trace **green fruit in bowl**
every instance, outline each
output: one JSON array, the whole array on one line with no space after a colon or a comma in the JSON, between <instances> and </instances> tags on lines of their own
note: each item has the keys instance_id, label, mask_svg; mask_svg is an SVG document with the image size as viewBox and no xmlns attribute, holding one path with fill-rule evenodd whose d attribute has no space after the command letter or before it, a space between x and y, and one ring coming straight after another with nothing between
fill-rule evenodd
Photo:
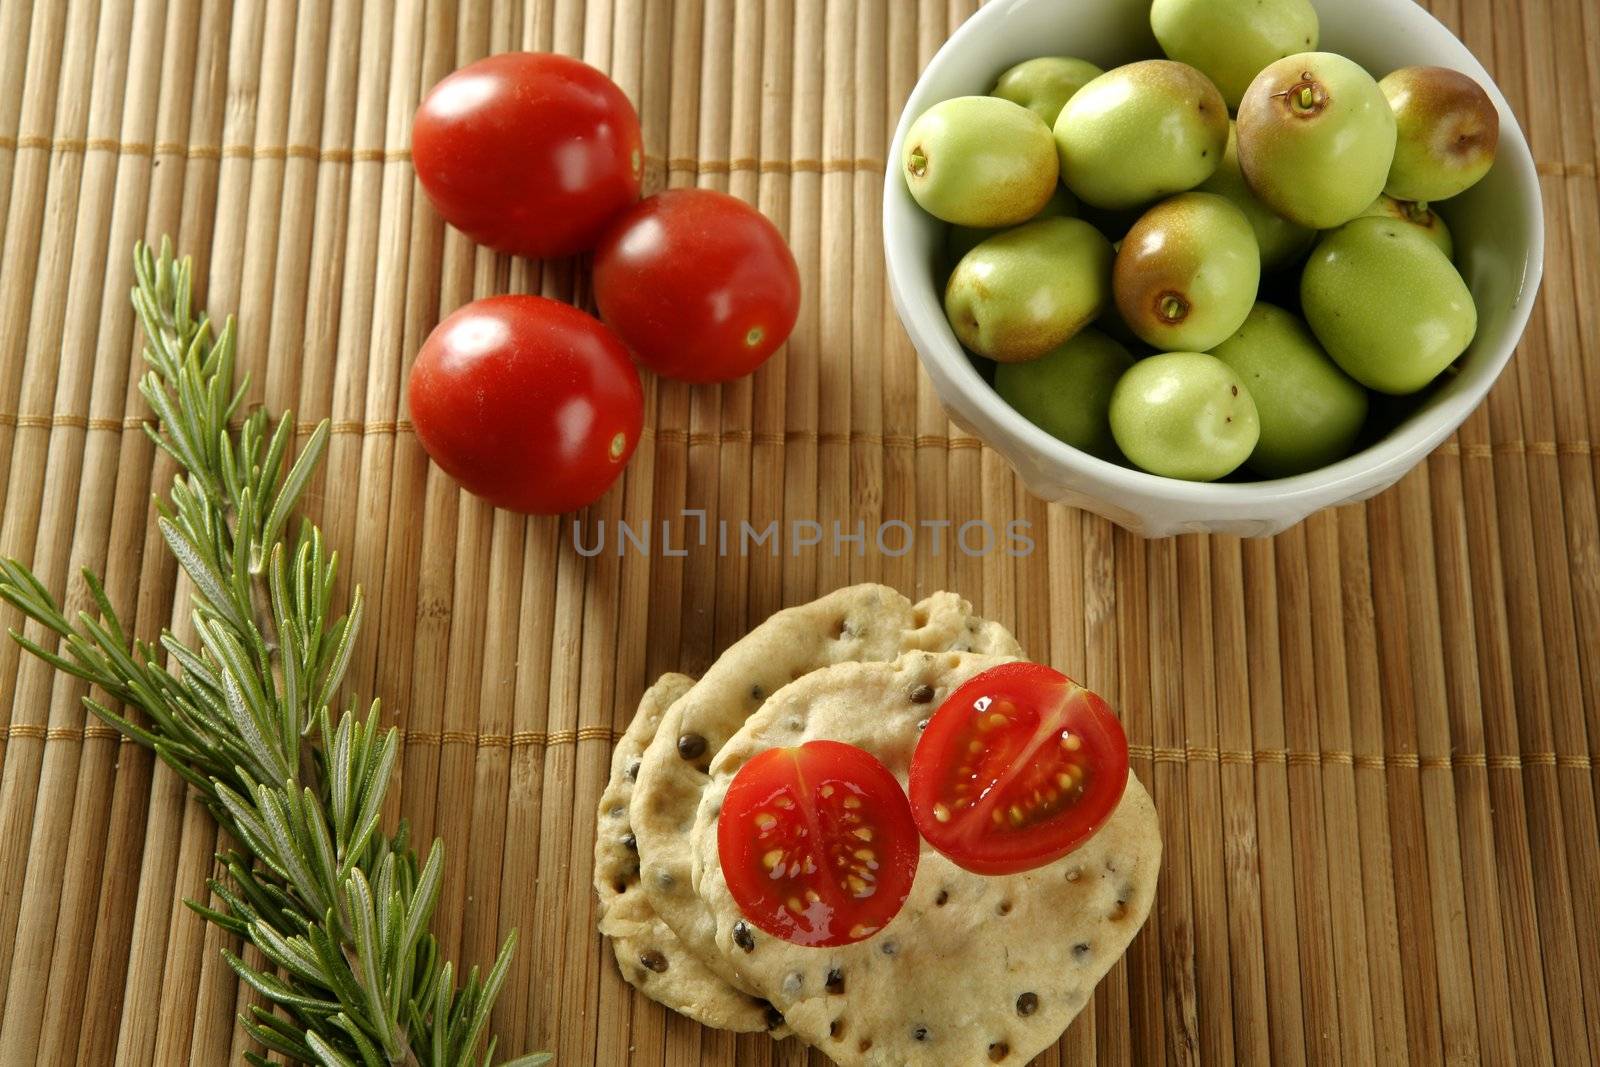
<instances>
[{"instance_id":1,"label":"green fruit in bowl","mask_svg":"<svg viewBox=\"0 0 1600 1067\"><path fill-rule=\"evenodd\" d=\"M1345 372L1370 389L1394 395L1414 393L1425 387L1465 351L1476 333L1477 315L1471 292L1451 262L1423 232L1408 223L1382 218L1361 218L1325 236L1308 260L1301 282L1302 311L1318 339Z\"/></svg>"},{"instance_id":2,"label":"green fruit in bowl","mask_svg":"<svg viewBox=\"0 0 1600 1067\"><path fill-rule=\"evenodd\" d=\"M1214 356L1189 351L1150 356L1128 370L1114 389L1110 407L1110 421L1116 443L1128 459L1151 474L1193 481L1210 481L1225 476L1243 464L1257 445L1260 427L1256 404L1238 373Z\"/></svg>"},{"instance_id":3,"label":"green fruit in bowl","mask_svg":"<svg viewBox=\"0 0 1600 1067\"><path fill-rule=\"evenodd\" d=\"M1271 210L1292 222L1315 229L1331 229L1359 216L1383 191L1395 153L1396 121L1383 92L1363 68L1345 57L1329 53L1307 53L1276 61L1261 72L1246 93L1237 113L1237 150L1242 170L1252 192Z\"/></svg>"},{"instance_id":4,"label":"green fruit in bowl","mask_svg":"<svg viewBox=\"0 0 1600 1067\"><path fill-rule=\"evenodd\" d=\"M1094 328L1086 328L1041 358L1030 362L998 365L993 384L998 394L1025 418L1067 444L1103 459L1116 460L1118 453L1110 428L1109 414L1112 392L1122 376L1135 362L1124 346Z\"/></svg>"},{"instance_id":5,"label":"green fruit in bowl","mask_svg":"<svg viewBox=\"0 0 1600 1067\"><path fill-rule=\"evenodd\" d=\"M1113 287L1115 302L1123 321L1141 339L1163 351L1207 351L1233 334L1245 320L1257 298L1260 278L1260 255L1253 230L1243 213L1228 200L1213 193L1189 192L1165 200L1145 214L1122 241L1114 266Z\"/></svg>"},{"instance_id":6,"label":"green fruit in bowl","mask_svg":"<svg viewBox=\"0 0 1600 1067\"><path fill-rule=\"evenodd\" d=\"M1283 57L1316 49L1319 36L1319 18L1308 0L1153 0L1150 16L1152 28L1168 58L1192 65L1208 76L1218 87L1230 108L1237 108L1250 83L1264 67Z\"/></svg>"},{"instance_id":7,"label":"green fruit in bowl","mask_svg":"<svg viewBox=\"0 0 1600 1067\"><path fill-rule=\"evenodd\" d=\"M1040 57L1019 63L1001 75L991 95L1011 101L1032 110L1047 124L1052 126L1067 101L1081 88L1104 72L1100 67L1081 59L1065 57Z\"/></svg>"},{"instance_id":8,"label":"green fruit in bowl","mask_svg":"<svg viewBox=\"0 0 1600 1067\"><path fill-rule=\"evenodd\" d=\"M942 101L920 116L908 130L901 159L902 171L912 194L922 208L943 221L971 227L1001 227L1019 224L1037 215L1058 185L1058 162L1050 129L1033 111L997 97L969 96Z\"/></svg>"},{"instance_id":9,"label":"green fruit in bowl","mask_svg":"<svg viewBox=\"0 0 1600 1067\"><path fill-rule=\"evenodd\" d=\"M1395 219L1417 227L1449 258L1454 259L1454 244L1451 232L1441 216L1428 205L1410 201L1398 200L1384 193L1363 213L1362 217L1379 217Z\"/></svg>"},{"instance_id":10,"label":"green fruit in bowl","mask_svg":"<svg viewBox=\"0 0 1600 1067\"><path fill-rule=\"evenodd\" d=\"M1236 132L1231 124L1228 144L1221 164L1211 178L1197 188L1225 197L1243 212L1255 234L1264 271L1279 270L1297 261L1315 243L1316 230L1301 226L1279 216L1253 195L1245 179L1238 160Z\"/></svg>"},{"instance_id":11,"label":"green fruit in bowl","mask_svg":"<svg viewBox=\"0 0 1600 1067\"><path fill-rule=\"evenodd\" d=\"M984 240L1004 230L1000 229L952 226L946 237L946 262L953 266L972 249ZM1028 221L1056 217L1073 217L1078 213L1077 199L1064 187L1059 185L1038 214Z\"/></svg>"},{"instance_id":12,"label":"green fruit in bowl","mask_svg":"<svg viewBox=\"0 0 1600 1067\"><path fill-rule=\"evenodd\" d=\"M1450 199L1474 185L1486 175L1495 161L1499 137L1499 114L1490 98L1478 82L1459 72L1441 67L1411 66L1390 73L1379 84L1397 119L1398 141L1385 191L1399 200L1427 202Z\"/></svg>"},{"instance_id":13,"label":"green fruit in bowl","mask_svg":"<svg viewBox=\"0 0 1600 1067\"><path fill-rule=\"evenodd\" d=\"M1364 424L1368 409L1368 393L1333 362L1305 324L1294 314L1270 304L1258 302L1240 329L1211 353L1241 376L1256 404L1260 426L1260 438L1246 466L1268 478L1285 477L1321 468L1348 455Z\"/></svg>"},{"instance_id":14,"label":"green fruit in bowl","mask_svg":"<svg viewBox=\"0 0 1600 1067\"><path fill-rule=\"evenodd\" d=\"M1093 227L1079 219L1053 218L1028 223L984 240L961 260L947 283L944 302L947 318L960 341L975 353L1000 362L1020 362L1039 358L1071 338L1103 312L1110 299L1111 245Z\"/></svg>"},{"instance_id":15,"label":"green fruit in bowl","mask_svg":"<svg viewBox=\"0 0 1600 1067\"><path fill-rule=\"evenodd\" d=\"M1165 60L1147 60L1116 68L1086 85L1065 104L1054 126L1062 179L1084 203L1110 210L1140 206L1170 194L1191 189L1210 177L1220 162L1226 145L1228 125L1226 105L1216 87L1194 67Z\"/></svg>"}]
</instances>

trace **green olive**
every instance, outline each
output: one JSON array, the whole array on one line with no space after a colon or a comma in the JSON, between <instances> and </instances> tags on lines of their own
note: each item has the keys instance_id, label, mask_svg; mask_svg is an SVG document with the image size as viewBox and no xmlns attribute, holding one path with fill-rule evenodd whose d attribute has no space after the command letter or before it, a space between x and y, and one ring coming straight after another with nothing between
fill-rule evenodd
<instances>
[{"instance_id":1,"label":"green olive","mask_svg":"<svg viewBox=\"0 0 1600 1067\"><path fill-rule=\"evenodd\" d=\"M1258 302L1241 328L1211 353L1232 368L1244 380L1258 409L1260 438L1246 465L1265 477L1284 477L1318 469L1348 455L1365 422L1369 405L1367 393L1335 364L1299 317L1273 305Z\"/></svg>"},{"instance_id":2,"label":"green olive","mask_svg":"<svg viewBox=\"0 0 1600 1067\"><path fill-rule=\"evenodd\" d=\"M1059 169L1051 130L1033 111L1006 100L989 96L971 96L949 99L933 106L911 125L904 143L901 166L910 191L921 207L937 218L956 225L993 228L1019 224L1037 215L1058 185Z\"/></svg>"},{"instance_id":3,"label":"green olive","mask_svg":"<svg viewBox=\"0 0 1600 1067\"><path fill-rule=\"evenodd\" d=\"M1087 84L1066 103L1054 126L1062 179L1083 202L1103 209L1121 209L1139 206L1171 194L1194 188L1213 174L1223 157L1228 131L1227 107L1216 87L1194 67L1165 60L1147 60L1117 68Z\"/></svg>"},{"instance_id":4,"label":"green olive","mask_svg":"<svg viewBox=\"0 0 1600 1067\"><path fill-rule=\"evenodd\" d=\"M1151 356L1135 364L1119 381L1111 398L1110 419L1115 441L1127 458L1149 473L1184 480L1211 481L1229 474L1245 462L1258 443L1260 428L1255 402L1238 374L1219 359L1202 353L1182 352Z\"/></svg>"},{"instance_id":5,"label":"green olive","mask_svg":"<svg viewBox=\"0 0 1600 1067\"><path fill-rule=\"evenodd\" d=\"M1078 219L1052 218L1028 223L984 240L963 258L947 282L945 312L959 340L975 353L1004 363L1038 359L1073 336L1102 313L1110 299L1111 246L1092 226Z\"/></svg>"},{"instance_id":6,"label":"green olive","mask_svg":"<svg viewBox=\"0 0 1600 1067\"><path fill-rule=\"evenodd\" d=\"M1399 396L1422 390L1466 350L1477 330L1477 311L1470 291L1456 269L1429 237L1409 223L1383 218L1361 218L1326 235L1310 257L1300 283L1303 313L1322 345L1347 374L1373 390Z\"/></svg>"},{"instance_id":7,"label":"green olive","mask_svg":"<svg viewBox=\"0 0 1600 1067\"><path fill-rule=\"evenodd\" d=\"M1030 362L998 365L993 385L1000 396L1027 419L1067 444L1103 459L1114 460L1118 454L1109 423L1110 398L1119 379L1135 362L1126 348L1096 329L1087 328L1039 359Z\"/></svg>"}]
</instances>

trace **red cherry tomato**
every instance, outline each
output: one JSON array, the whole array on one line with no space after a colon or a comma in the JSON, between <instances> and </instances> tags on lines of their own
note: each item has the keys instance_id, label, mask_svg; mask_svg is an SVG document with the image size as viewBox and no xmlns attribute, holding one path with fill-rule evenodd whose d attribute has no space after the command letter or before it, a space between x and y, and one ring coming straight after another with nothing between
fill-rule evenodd
<instances>
[{"instance_id":1,"label":"red cherry tomato","mask_svg":"<svg viewBox=\"0 0 1600 1067\"><path fill-rule=\"evenodd\" d=\"M642 169L642 142L638 116L625 95L606 75L575 59L548 53L505 53L481 59L447 76L428 93L415 114L412 135L412 159L422 186L442 217L479 243L506 252L541 258L565 256L592 248L611 219L639 198Z\"/></svg>"},{"instance_id":2,"label":"red cherry tomato","mask_svg":"<svg viewBox=\"0 0 1600 1067\"><path fill-rule=\"evenodd\" d=\"M805 946L836 946L863 940L884 927L900 910L910 891L920 856L920 841L902 788L890 771L867 751L839 742L818 740L793 748L771 749L759 754L738 771L729 787L718 821L719 859L729 889L747 920L776 937Z\"/></svg>"},{"instance_id":3,"label":"red cherry tomato","mask_svg":"<svg viewBox=\"0 0 1600 1067\"><path fill-rule=\"evenodd\" d=\"M602 318L614 328L645 365L662 376L695 383L724 382L750 374L787 340L797 318L801 294L799 274L792 254L775 226L757 210L735 197L707 189L676 189L646 199L618 218L602 239L594 260L594 293Z\"/></svg>"},{"instance_id":4,"label":"red cherry tomato","mask_svg":"<svg viewBox=\"0 0 1600 1067\"><path fill-rule=\"evenodd\" d=\"M582 508L599 498L620 475L639 439L644 417L640 377L620 341L596 319L570 306L537 296L507 295L473 301L449 315L428 337L411 368L408 403L416 432L432 460L470 491L503 508L537 514L556 514Z\"/></svg>"},{"instance_id":5,"label":"red cherry tomato","mask_svg":"<svg viewBox=\"0 0 1600 1067\"><path fill-rule=\"evenodd\" d=\"M913 755L909 786L914 819L929 843L959 866L979 874L1008 874L1049 864L1080 846L1102 826L1122 797L1128 775L1128 747L1121 724L1103 699L1047 666L1015 662L981 673L955 690L930 720Z\"/></svg>"}]
</instances>

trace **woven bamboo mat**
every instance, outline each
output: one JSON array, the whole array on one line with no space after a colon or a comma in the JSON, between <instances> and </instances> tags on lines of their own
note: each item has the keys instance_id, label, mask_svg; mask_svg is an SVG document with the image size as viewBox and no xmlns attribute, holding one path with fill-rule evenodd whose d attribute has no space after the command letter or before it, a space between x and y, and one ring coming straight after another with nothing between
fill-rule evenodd
<instances>
[{"instance_id":1,"label":"woven bamboo mat","mask_svg":"<svg viewBox=\"0 0 1600 1067\"><path fill-rule=\"evenodd\" d=\"M520 927L524 946L493 1022L504 1049L551 1048L563 1064L801 1064L802 1048L705 1031L630 993L594 933L589 875L593 812L615 736L647 682L666 669L694 671L773 609L857 580L880 579L911 593L952 587L1013 628L1031 653L1085 679L1120 706L1163 822L1167 863L1151 923L1047 1063L1600 1063L1600 776L1600 561L1596 500L1600 471L1600 182L1600 8L1590 0L1433 0L1431 6L1491 68L1529 130L1542 176L1551 240L1543 299L1517 357L1485 406L1410 478L1372 502L1324 514L1271 542L1195 537L1151 543L1025 493L1000 458L949 426L888 306L878 224L883 157L900 100L973 0L498 0L461 6L346 0L0 0L0 547L81 603L80 564L105 572L115 603L145 636L186 616L146 501L172 474L140 432L128 254L136 238L167 233L196 257L208 308L239 314L241 359L267 405L334 421L336 438L310 505L371 601L352 681L406 731L397 806L454 857L437 922L448 954L486 962L503 930ZM622 486L582 520L673 521L680 545L693 519L770 521L1029 520L1039 546L1030 557L869 550L579 556L565 524L494 513L430 469L404 417L407 360L440 314L476 295L515 289L583 299L580 273L489 256L443 228L416 191L407 155L408 120L421 91L462 61L509 47L564 50L607 69L641 106L653 185L713 185L755 201L790 234L808 298L787 356L723 390L647 384L651 428ZM241 991L217 952L229 941L181 907L210 872L215 830L176 777L84 715L80 688L4 643L0 669L0 1064L238 1062Z\"/></svg>"}]
</instances>

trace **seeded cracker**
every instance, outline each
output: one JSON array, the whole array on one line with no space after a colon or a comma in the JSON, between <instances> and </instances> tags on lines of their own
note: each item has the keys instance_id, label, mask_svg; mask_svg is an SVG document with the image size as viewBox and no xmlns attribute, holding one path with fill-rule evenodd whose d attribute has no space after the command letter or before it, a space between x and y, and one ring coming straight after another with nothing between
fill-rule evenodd
<instances>
[{"instance_id":1,"label":"seeded cracker","mask_svg":"<svg viewBox=\"0 0 1600 1067\"><path fill-rule=\"evenodd\" d=\"M772 1030L776 1011L763 1001L735 989L687 950L656 914L638 884L639 856L628 822L628 804L634 790L643 752L655 735L666 709L695 683L683 674L665 674L643 695L639 709L614 751L609 782L599 802L593 881L599 898L599 931L610 939L621 972L627 980L657 1001L705 1025L743 1032ZM773 1032L776 1038L788 1032L780 1027Z\"/></svg>"},{"instance_id":2,"label":"seeded cracker","mask_svg":"<svg viewBox=\"0 0 1600 1067\"><path fill-rule=\"evenodd\" d=\"M913 890L903 910L883 931L858 944L826 949L799 947L748 928L726 887L718 862L716 818L728 786L740 767L762 751L824 738L857 745L878 757L905 784L921 723L953 689L974 675L1010 659L981 655L911 653L892 663L845 664L810 674L780 691L740 729L715 758L694 829L696 889L714 912L716 948L742 981L780 1008L793 1031L845 1067L932 1067L992 1063L1021 1067L1058 1039L1144 922L1153 903L1161 849L1156 813L1145 788L1131 775L1123 799L1105 826L1085 846L1050 865L1016 875L985 877L960 870L924 842ZM914 704L908 695L925 684L935 691L930 704Z\"/></svg>"},{"instance_id":3,"label":"seeded cracker","mask_svg":"<svg viewBox=\"0 0 1600 1067\"><path fill-rule=\"evenodd\" d=\"M891 588L870 584L844 588L810 603L778 612L728 649L694 686L669 708L643 757L629 808L629 821L641 862L640 878L648 903L691 955L697 956L736 988L741 999L757 994L737 981L734 970L715 952L713 914L693 892L690 837L709 765L728 738L781 687L820 668L841 663L891 660L910 650L974 650L1004 655L1021 654L1014 638L1001 627L972 615L970 605L952 593L937 593L915 605ZM727 1012L712 994L690 994L676 987L670 958L667 970L644 984L651 996L698 1019ZM635 946L618 941L619 955ZM608 829L602 810L601 835ZM631 980L637 968L624 967Z\"/></svg>"}]
</instances>

